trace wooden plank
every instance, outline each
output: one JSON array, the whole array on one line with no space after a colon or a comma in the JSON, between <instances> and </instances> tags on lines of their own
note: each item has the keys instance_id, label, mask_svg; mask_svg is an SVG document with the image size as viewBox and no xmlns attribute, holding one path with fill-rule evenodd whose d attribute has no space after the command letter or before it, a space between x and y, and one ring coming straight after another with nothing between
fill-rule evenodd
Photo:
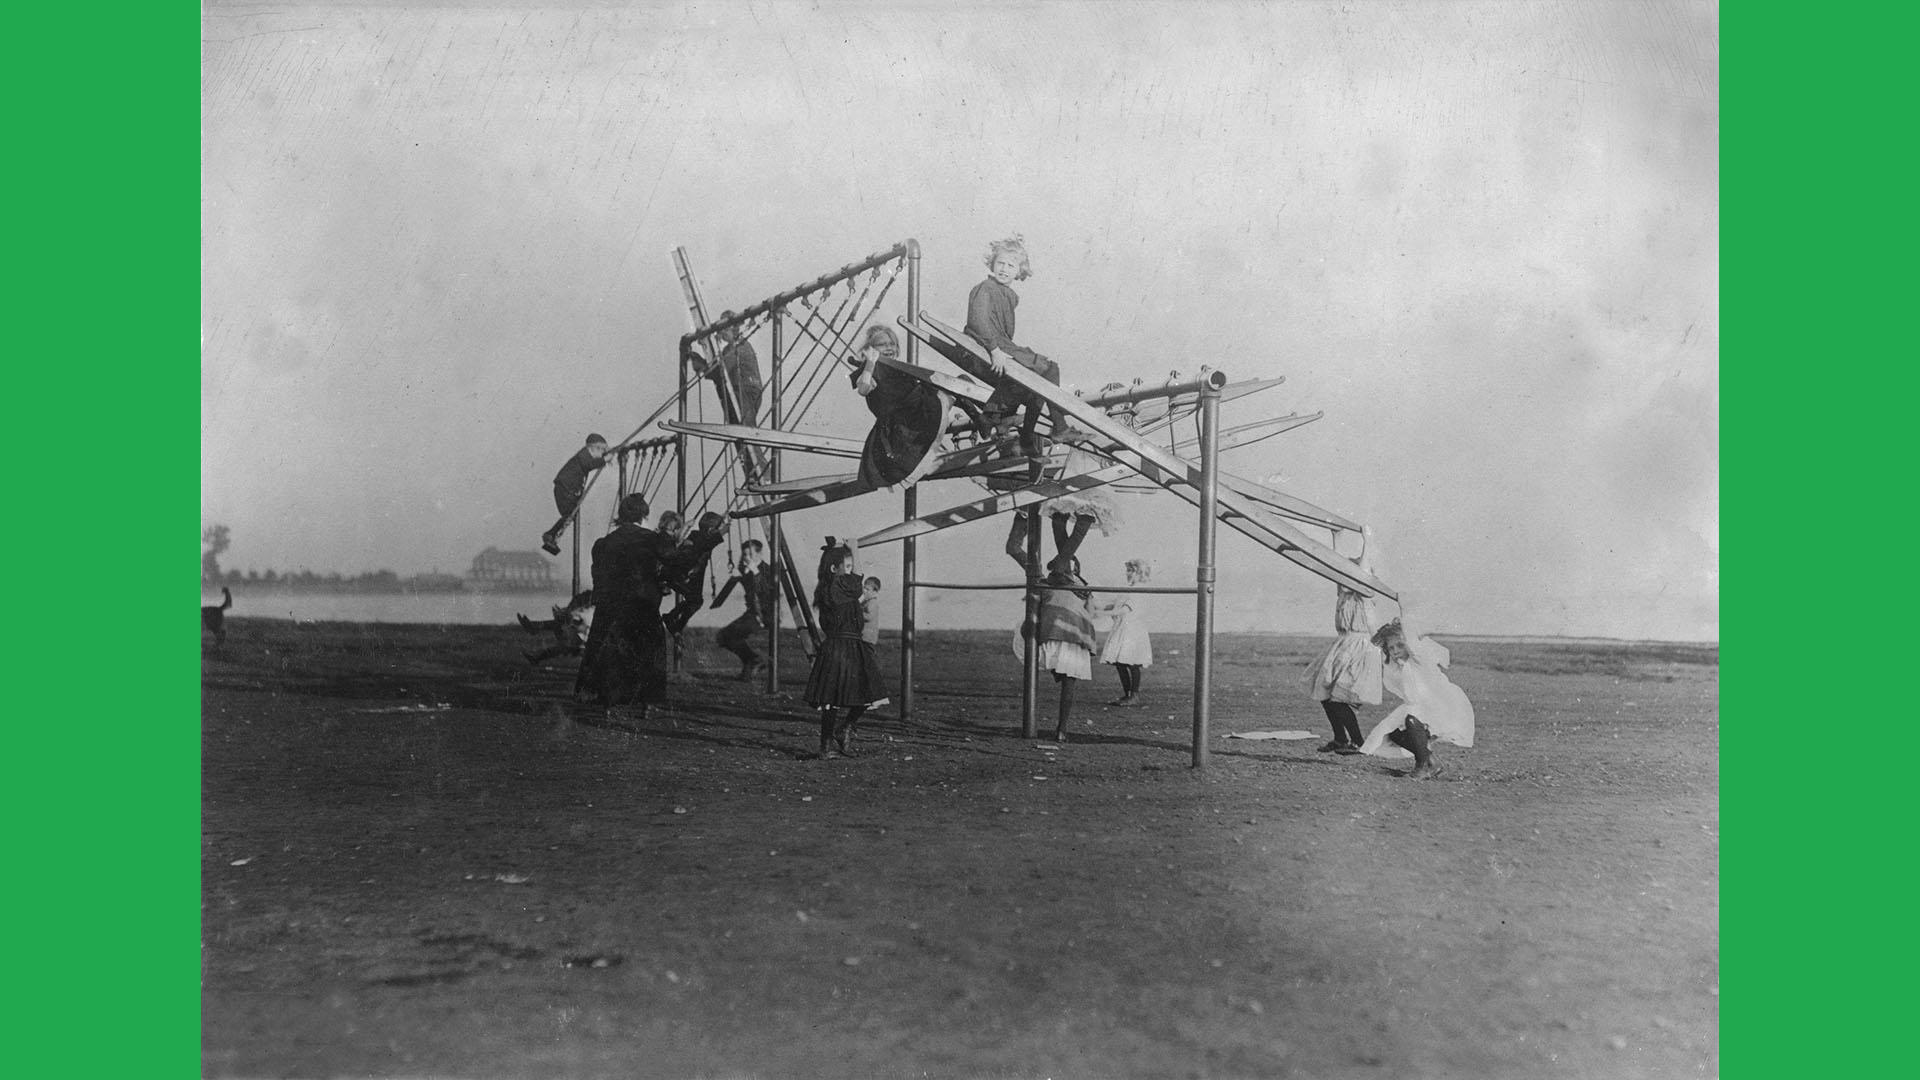
<instances>
[{"instance_id":1,"label":"wooden plank","mask_svg":"<svg viewBox=\"0 0 1920 1080\"><path fill-rule=\"evenodd\" d=\"M1283 522L1244 506L1238 506L1219 513L1221 522L1269 550L1326 579L1368 595L1377 595L1398 601L1397 592L1376 578L1359 570L1356 563L1339 555L1323 545L1305 538ZM1184 485L1166 485L1167 489L1197 508L1200 504L1200 492ZM1223 505L1228 501L1223 491L1218 498Z\"/></svg>"},{"instance_id":2,"label":"wooden plank","mask_svg":"<svg viewBox=\"0 0 1920 1080\"><path fill-rule=\"evenodd\" d=\"M761 496L782 495L808 490L825 484L845 481L857 478L857 473L835 473L740 487L742 493Z\"/></svg>"},{"instance_id":3,"label":"wooden plank","mask_svg":"<svg viewBox=\"0 0 1920 1080\"><path fill-rule=\"evenodd\" d=\"M1257 481L1220 469L1219 480L1221 484L1283 515L1305 523L1358 532L1361 526L1345 517ZM1240 443L1229 443L1229 435L1269 425L1285 425L1272 432L1256 432L1255 441L1304 424L1321 417L1321 412L1303 417L1296 415L1259 421L1220 434L1220 449L1224 450ZM1169 449L1176 454L1196 447L1199 441L1193 437L1184 437L1175 441ZM1090 447L1097 452L1112 453L1120 448L1118 443L1101 443L1097 441Z\"/></svg>"},{"instance_id":4,"label":"wooden plank","mask_svg":"<svg viewBox=\"0 0 1920 1080\"><path fill-rule=\"evenodd\" d=\"M862 441L835 437L732 424L709 424L664 420L660 426L666 429L705 438L748 443L752 445L846 457L859 458L864 450Z\"/></svg>"},{"instance_id":5,"label":"wooden plank","mask_svg":"<svg viewBox=\"0 0 1920 1080\"><path fill-rule=\"evenodd\" d=\"M1310 524L1356 532L1360 531L1360 525L1342 516L1264 484L1218 469L1218 483L1236 493L1284 516Z\"/></svg>"},{"instance_id":6,"label":"wooden plank","mask_svg":"<svg viewBox=\"0 0 1920 1080\"><path fill-rule=\"evenodd\" d=\"M1050 404L1054 405L1091 431L1119 445L1115 457L1135 467L1143 475L1196 504L1201 479L1199 467L1146 440L1116 420L1019 365L1010 363L1003 368L1004 376ZM1221 515L1223 522L1316 574L1369 595L1395 596L1392 590L1349 560L1287 523L1263 512L1255 502L1224 482L1219 484L1215 499L1219 508L1240 516ZM939 335L947 336L956 347L971 348L977 356L984 356L970 340L923 312L919 318Z\"/></svg>"},{"instance_id":7,"label":"wooden plank","mask_svg":"<svg viewBox=\"0 0 1920 1080\"><path fill-rule=\"evenodd\" d=\"M878 490L856 476L852 479L824 482L809 489L773 499L759 505L732 511L729 516L735 519L749 519L813 508Z\"/></svg>"},{"instance_id":8,"label":"wooden plank","mask_svg":"<svg viewBox=\"0 0 1920 1080\"><path fill-rule=\"evenodd\" d=\"M731 516L737 519L755 518L820 506L865 494L877 489L859 482L857 472L824 475L743 489L746 493L754 495L777 495L783 498L733 512ZM991 458L983 456L982 451L996 449L993 445L948 452L922 480L949 479L991 475L1004 472L1025 473L1028 463L1024 456Z\"/></svg>"},{"instance_id":9,"label":"wooden plank","mask_svg":"<svg viewBox=\"0 0 1920 1080\"><path fill-rule=\"evenodd\" d=\"M1135 471L1127 465L1111 465L1093 472L1039 483L899 523L861 538L857 542L861 548L920 536L995 516L1056 497L1090 489L1128 477Z\"/></svg>"},{"instance_id":10,"label":"wooden plank","mask_svg":"<svg viewBox=\"0 0 1920 1080\"><path fill-rule=\"evenodd\" d=\"M978 402L985 402L992 394L992 388L969 376L963 375L952 375L929 368L911 364L899 360L880 357L878 362L884 366L953 394Z\"/></svg>"}]
</instances>

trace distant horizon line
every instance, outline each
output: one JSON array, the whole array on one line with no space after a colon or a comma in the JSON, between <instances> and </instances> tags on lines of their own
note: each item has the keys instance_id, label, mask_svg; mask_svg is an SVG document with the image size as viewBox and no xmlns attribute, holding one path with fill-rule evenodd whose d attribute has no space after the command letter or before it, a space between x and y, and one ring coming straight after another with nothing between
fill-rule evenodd
<instances>
[{"instance_id":1,"label":"distant horizon line","mask_svg":"<svg viewBox=\"0 0 1920 1080\"><path fill-rule=\"evenodd\" d=\"M1643 638L1585 634L1516 633L1498 634L1444 630L1422 630L1422 635L1465 641L1498 642L1510 643L1531 641L1583 644L1655 645L1678 645L1719 648L1719 639ZM1325 632L1273 630L1216 629L1216 635L1229 635L1321 639L1336 636ZM310 619L260 614L248 614L231 618L300 622L372 623L380 620L333 619ZM952 632L999 632L1005 628L997 626L962 627L930 627L916 626L916 634ZM395 623L394 625L490 625L482 623L438 622L427 620L418 622ZM886 627L887 632L898 633L896 628Z\"/></svg>"}]
</instances>

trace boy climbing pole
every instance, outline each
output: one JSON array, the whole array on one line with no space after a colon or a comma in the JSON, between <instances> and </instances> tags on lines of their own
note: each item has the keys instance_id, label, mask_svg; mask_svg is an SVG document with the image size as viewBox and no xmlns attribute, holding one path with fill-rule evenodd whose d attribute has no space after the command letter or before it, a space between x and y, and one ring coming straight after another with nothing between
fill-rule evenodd
<instances>
[{"instance_id":1,"label":"boy climbing pole","mask_svg":"<svg viewBox=\"0 0 1920 1080\"><path fill-rule=\"evenodd\" d=\"M587 435L584 447L573 455L554 476L554 502L561 517L542 537L542 548L553 556L561 554L558 539L577 510L585 495L590 476L603 466L608 455L608 445L603 436L596 433Z\"/></svg>"}]
</instances>

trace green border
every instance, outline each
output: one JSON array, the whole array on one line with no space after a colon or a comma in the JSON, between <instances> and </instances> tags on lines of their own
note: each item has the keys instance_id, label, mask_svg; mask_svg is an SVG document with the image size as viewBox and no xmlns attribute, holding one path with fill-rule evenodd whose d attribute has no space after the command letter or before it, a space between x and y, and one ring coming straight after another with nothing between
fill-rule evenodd
<instances>
[{"instance_id":1,"label":"green border","mask_svg":"<svg viewBox=\"0 0 1920 1080\"><path fill-rule=\"evenodd\" d=\"M1913 17L1904 6L1856 9L1745 5L1722 12L1723 354L1733 358L1723 385L1723 712L1732 736L1723 740L1723 1074L1734 1077L1897 1075L1912 1057L1900 1044L1912 991L1907 776L1915 766L1904 742L1862 738L1882 716L1902 723L1905 634L1875 629L1905 622L1908 574L1894 553L1906 514L1911 336L1889 328L1910 304L1913 174L1904 169ZM8 429L29 516L11 531L14 565L73 568L28 588L50 624L17 639L12 744L13 855L19 1030L30 1033L7 1059L23 1075L198 1075L198 639L175 584L199 554L174 548L198 537L197 412L199 17L193 6L122 4L75 14L45 7L15 14L14 87L16 227L26 233L10 384L20 396ZM1796 570L1798 553L1833 543L1900 580L1850 587ZM99 443L139 464L92 484L69 446ZM1837 521L1781 506L1783 491L1844 512ZM110 616L61 618L78 604ZM64 527L53 544L41 507Z\"/></svg>"},{"instance_id":2,"label":"green border","mask_svg":"<svg viewBox=\"0 0 1920 1080\"><path fill-rule=\"evenodd\" d=\"M24 1076L190 1076L199 1074L198 633L185 608L184 568L197 564L197 489L199 12L192 5L127 3L80 9L38 6L11 14L10 115L14 227L26 235L14 259L16 308L7 322L19 346L7 365L17 510L11 529L12 566L48 568L12 615L15 708L9 710L11 926L22 946L12 967L18 1040L6 1056L9 1070Z\"/></svg>"},{"instance_id":3,"label":"green border","mask_svg":"<svg viewBox=\"0 0 1920 1080\"><path fill-rule=\"evenodd\" d=\"M1910 501L1912 336L1890 325L1911 320L1914 174L1904 167L1912 142L1914 19L1910 5L1873 5L1845 10L1769 3L1722 10L1722 402L1723 590L1722 613L1722 1071L1727 1077L1892 1076L1913 1071L1906 1004L1914 999L1912 787L1912 744L1878 737L1885 721L1906 725L1911 575L1899 553ZM1841 577L1840 565L1877 571Z\"/></svg>"}]
</instances>

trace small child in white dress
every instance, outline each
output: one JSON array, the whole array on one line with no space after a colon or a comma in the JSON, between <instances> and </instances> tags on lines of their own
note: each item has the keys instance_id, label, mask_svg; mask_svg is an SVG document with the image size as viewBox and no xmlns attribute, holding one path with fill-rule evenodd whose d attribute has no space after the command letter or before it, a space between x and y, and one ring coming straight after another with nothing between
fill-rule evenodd
<instances>
[{"instance_id":1,"label":"small child in white dress","mask_svg":"<svg viewBox=\"0 0 1920 1080\"><path fill-rule=\"evenodd\" d=\"M1423 780L1440 774L1432 762L1430 744L1437 739L1468 748L1474 743L1475 712L1465 693L1448 679L1443 669L1450 664L1449 650L1429 638L1409 634L1399 618L1383 626L1372 638L1385 656L1384 688L1403 702L1378 723L1360 746L1361 752L1386 757L1413 757L1416 765L1407 776Z\"/></svg>"},{"instance_id":2,"label":"small child in white dress","mask_svg":"<svg viewBox=\"0 0 1920 1080\"><path fill-rule=\"evenodd\" d=\"M1142 704L1139 698L1143 669L1153 663L1149 631L1142 617L1135 611L1130 594L1119 594L1116 598L1090 606L1090 610L1109 616L1114 620L1100 653L1099 662L1116 667L1123 695L1108 704L1114 706L1137 706ZM1129 585L1138 585L1150 579L1153 566L1148 559L1134 558L1125 563L1126 580Z\"/></svg>"}]
</instances>

